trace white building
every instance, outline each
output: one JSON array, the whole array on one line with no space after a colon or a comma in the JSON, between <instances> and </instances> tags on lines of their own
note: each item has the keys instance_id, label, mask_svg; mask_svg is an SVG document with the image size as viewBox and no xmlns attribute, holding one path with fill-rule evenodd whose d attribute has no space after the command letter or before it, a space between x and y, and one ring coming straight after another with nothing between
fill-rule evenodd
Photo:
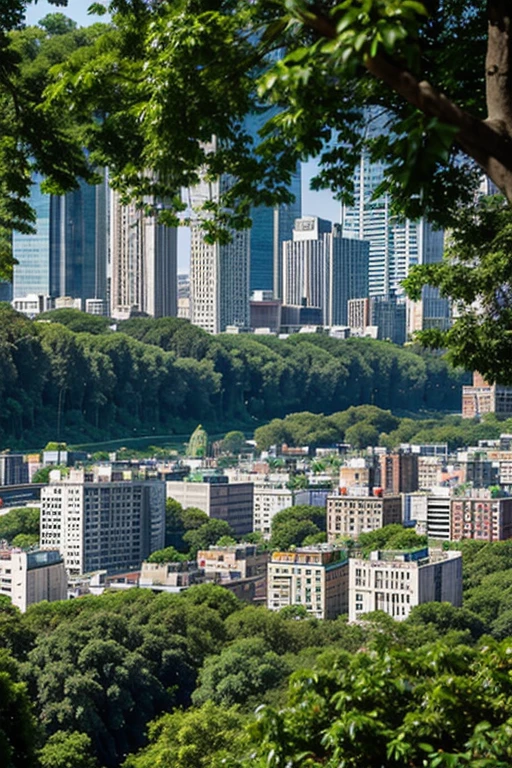
<instances>
[{"instance_id":1,"label":"white building","mask_svg":"<svg viewBox=\"0 0 512 768\"><path fill-rule=\"evenodd\" d=\"M268 566L268 589L267 608L276 611L292 605L305 607L308 613L320 619L330 619L347 612L348 604L348 577L349 571L346 551L329 544L325 544L298 548L290 552L274 552Z\"/></svg>"},{"instance_id":2,"label":"white building","mask_svg":"<svg viewBox=\"0 0 512 768\"><path fill-rule=\"evenodd\" d=\"M210 214L201 210L201 206L210 201L218 201L220 194L231 181L227 176L211 182L202 179L198 185L190 190L190 202L192 210L190 265L190 320L194 324L213 334L225 331L227 326L233 326L239 328L248 328L250 324L250 309L249 305L250 291L250 246L251 230L231 231L231 242L225 244L205 242L205 233L201 224ZM216 145L213 140L207 149L215 152Z\"/></svg>"},{"instance_id":3,"label":"white building","mask_svg":"<svg viewBox=\"0 0 512 768\"><path fill-rule=\"evenodd\" d=\"M41 548L46 549L58 549L64 557L65 566L69 572L76 575L99 570L113 571L140 567L141 562L147 558L151 552L163 548L165 539L165 483L157 480L107 482L97 477L85 480L84 470L71 470L69 478L61 480L58 471L51 472L49 485L41 489Z\"/></svg>"},{"instance_id":4,"label":"white building","mask_svg":"<svg viewBox=\"0 0 512 768\"><path fill-rule=\"evenodd\" d=\"M372 552L369 559L355 558L349 560L349 621L357 621L365 614L378 610L383 611L397 620L405 620L414 606L429 602L448 602L455 606L462 606L462 553L453 551L446 552L429 550L425 548L411 552Z\"/></svg>"},{"instance_id":5,"label":"white building","mask_svg":"<svg viewBox=\"0 0 512 768\"><path fill-rule=\"evenodd\" d=\"M144 312L153 317L177 316L177 229L158 224L155 216L147 216L133 203L126 205L121 204L118 193L112 191L111 212L111 316L115 318L125 318L132 310Z\"/></svg>"},{"instance_id":6,"label":"white building","mask_svg":"<svg viewBox=\"0 0 512 768\"><path fill-rule=\"evenodd\" d=\"M4 595L10 598L11 602L24 613L29 605L44 601L64 600L67 596L67 575L62 556L58 551L38 551L26 552L14 549L0 550L0 595Z\"/></svg>"}]
</instances>

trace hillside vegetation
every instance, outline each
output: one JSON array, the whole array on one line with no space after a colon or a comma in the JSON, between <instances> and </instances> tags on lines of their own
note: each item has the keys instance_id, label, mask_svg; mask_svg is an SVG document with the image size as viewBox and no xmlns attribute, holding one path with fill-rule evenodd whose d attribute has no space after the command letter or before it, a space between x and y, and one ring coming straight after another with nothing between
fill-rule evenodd
<instances>
[{"instance_id":1,"label":"hillside vegetation","mask_svg":"<svg viewBox=\"0 0 512 768\"><path fill-rule=\"evenodd\" d=\"M298 334L286 340L248 336L211 336L181 319L133 319L120 324L116 333L104 321L73 310L61 310L45 314L37 323L15 312L5 303L0 308L0 438L4 444L33 444L57 436L75 443L83 439L97 440L148 433L154 428L171 432L183 432L199 421L211 425L232 423L253 424L299 411L330 413L367 403L387 409L450 411L460 409L460 390L464 377L438 357L367 339L336 340L320 334Z\"/></svg>"}]
</instances>

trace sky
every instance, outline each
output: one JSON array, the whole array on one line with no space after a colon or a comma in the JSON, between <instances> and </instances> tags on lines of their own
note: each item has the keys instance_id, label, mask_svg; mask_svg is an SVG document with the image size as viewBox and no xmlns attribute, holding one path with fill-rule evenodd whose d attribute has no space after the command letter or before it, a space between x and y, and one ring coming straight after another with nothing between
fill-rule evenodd
<instances>
[{"instance_id":1,"label":"sky","mask_svg":"<svg viewBox=\"0 0 512 768\"><path fill-rule=\"evenodd\" d=\"M329 191L316 192L309 190L309 181L314 174L317 166L316 162L313 160L304 164L302 168L302 209L303 215L315 215L336 222L340 222L340 203L334 199ZM87 9L91 3L87 0L68 0L68 6L64 7L52 5L44 0L39 0L39 2L30 4L27 9L26 18L27 24L35 24L48 13L62 12L73 19L81 26L88 25L97 21L107 21L109 16L88 15ZM188 272L189 264L189 247L190 243L189 232L185 228L179 232L178 243L178 271L183 272ZM103 4L107 5L109 0L100 0Z\"/></svg>"}]
</instances>

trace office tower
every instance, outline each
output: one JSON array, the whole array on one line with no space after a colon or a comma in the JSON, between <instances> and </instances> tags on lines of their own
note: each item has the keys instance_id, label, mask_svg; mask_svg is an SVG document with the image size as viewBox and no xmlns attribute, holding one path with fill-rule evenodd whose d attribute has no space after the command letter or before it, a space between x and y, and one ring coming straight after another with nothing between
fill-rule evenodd
<instances>
[{"instance_id":1,"label":"office tower","mask_svg":"<svg viewBox=\"0 0 512 768\"><path fill-rule=\"evenodd\" d=\"M63 556L67 571L75 575L100 570L114 571L139 567L151 552L163 548L165 535L165 484L158 480L143 481L129 480L109 482L98 477L87 479L83 470L71 470L69 478L55 481L50 475L50 484L41 489L41 549L58 549Z\"/></svg>"},{"instance_id":2,"label":"office tower","mask_svg":"<svg viewBox=\"0 0 512 768\"><path fill-rule=\"evenodd\" d=\"M339 325L348 326L348 302L353 299L360 299L368 296L369 243L363 240L343 238L341 225L334 224L331 232L326 234L324 238L326 257L326 282L327 286L324 316L326 325L333 326Z\"/></svg>"},{"instance_id":3,"label":"office tower","mask_svg":"<svg viewBox=\"0 0 512 768\"><path fill-rule=\"evenodd\" d=\"M35 234L13 233L13 253L18 263L14 266L13 287L13 298L19 299L29 295L48 296L52 299L65 296L80 301L82 305L89 299L106 297L106 274L108 254L108 213L107 180L105 174L101 183L93 186L81 181L77 189L62 196L47 195L40 190L41 176L35 176L30 201L36 213Z\"/></svg>"},{"instance_id":4,"label":"office tower","mask_svg":"<svg viewBox=\"0 0 512 768\"><path fill-rule=\"evenodd\" d=\"M120 318L129 317L131 312L142 312L153 317L176 316L177 312L177 232L175 228L171 228L157 223L156 217L147 215L133 203L122 205L118 193L112 191L111 212L111 282L110 299L112 316Z\"/></svg>"},{"instance_id":5,"label":"office tower","mask_svg":"<svg viewBox=\"0 0 512 768\"><path fill-rule=\"evenodd\" d=\"M205 512L209 517L225 521L229 524L237 536L242 536L253 531L253 483L247 482L228 483L226 478L222 478L223 482L207 482L167 481L166 486L167 497L175 499L185 508L190 507L195 507Z\"/></svg>"},{"instance_id":6,"label":"office tower","mask_svg":"<svg viewBox=\"0 0 512 768\"><path fill-rule=\"evenodd\" d=\"M343 234L348 237L356 237L370 242L369 262L369 296L387 295L391 292L402 293L401 282L407 277L410 267L416 264L430 264L442 261L444 246L444 233L436 230L423 218L415 221L398 217L391 211L391 200L387 192L374 200L374 192L384 180L385 165L382 161L372 162L368 152L364 150L354 174L354 205L342 205L342 222ZM408 332L433 327L448 328L450 321L450 309L448 301L440 297L437 289L425 287L419 306L409 308ZM386 115L368 115L367 137L376 137L386 132Z\"/></svg>"},{"instance_id":7,"label":"office tower","mask_svg":"<svg viewBox=\"0 0 512 768\"><path fill-rule=\"evenodd\" d=\"M291 240L295 220L301 217L301 167L300 162L290 179L289 190L294 195L294 202L273 207L260 206L251 208L252 227L250 233L250 292L264 290L273 292L275 298L282 298L282 245L284 241ZM259 141L259 131L271 116L277 112L275 108L248 115L245 121L245 129L257 145Z\"/></svg>"},{"instance_id":8,"label":"office tower","mask_svg":"<svg viewBox=\"0 0 512 768\"><path fill-rule=\"evenodd\" d=\"M347 304L350 299L366 296L368 292L368 243L355 239L342 238L341 226L311 215L296 220L293 232L293 240L283 243L283 302L285 306L316 307L321 308L324 325L347 325Z\"/></svg>"},{"instance_id":9,"label":"office tower","mask_svg":"<svg viewBox=\"0 0 512 768\"><path fill-rule=\"evenodd\" d=\"M405 493L411 493L417 491L419 486L418 475L418 454L400 452L382 455L380 458L381 480L380 481L382 489L386 492L394 494Z\"/></svg>"},{"instance_id":10,"label":"office tower","mask_svg":"<svg viewBox=\"0 0 512 768\"><path fill-rule=\"evenodd\" d=\"M28 483L29 481L28 465L23 454L12 454L8 452L0 454L0 485L16 485Z\"/></svg>"},{"instance_id":11,"label":"office tower","mask_svg":"<svg viewBox=\"0 0 512 768\"><path fill-rule=\"evenodd\" d=\"M307 216L295 221L292 241L283 242L283 304L293 306L315 307L324 308L326 303L326 264L325 247L323 235L332 232L332 223L326 220L311 216Z\"/></svg>"},{"instance_id":12,"label":"office tower","mask_svg":"<svg viewBox=\"0 0 512 768\"><path fill-rule=\"evenodd\" d=\"M371 325L377 327L377 338L380 340L388 340L399 345L403 345L406 340L406 304L404 299L400 298L393 294L378 296L373 297L370 301L370 307Z\"/></svg>"},{"instance_id":13,"label":"office tower","mask_svg":"<svg viewBox=\"0 0 512 768\"><path fill-rule=\"evenodd\" d=\"M192 210L191 233L190 286L190 321L213 334L225 331L228 326L243 328L249 327L250 319L249 298L250 244L250 231L244 230L231 232L231 242L226 244L205 242L201 221L209 214L197 209L206 202L218 200L219 196L230 180L226 176L211 182L202 179L198 185L190 190L190 199ZM212 141L210 147L214 152L216 142Z\"/></svg>"}]
</instances>

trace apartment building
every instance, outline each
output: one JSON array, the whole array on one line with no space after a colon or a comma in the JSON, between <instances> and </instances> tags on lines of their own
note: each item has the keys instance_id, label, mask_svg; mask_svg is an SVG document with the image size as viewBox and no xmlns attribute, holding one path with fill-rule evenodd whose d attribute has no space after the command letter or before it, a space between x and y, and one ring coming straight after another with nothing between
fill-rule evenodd
<instances>
[{"instance_id":1,"label":"apartment building","mask_svg":"<svg viewBox=\"0 0 512 768\"><path fill-rule=\"evenodd\" d=\"M200 550L197 554L197 563L200 568L204 569L205 577L211 580L215 580L220 582L229 580L250 578L257 575L266 574L269 557L269 552L258 552L257 545L241 543L230 546L212 546L207 550Z\"/></svg>"},{"instance_id":2,"label":"apartment building","mask_svg":"<svg viewBox=\"0 0 512 768\"><path fill-rule=\"evenodd\" d=\"M0 551L0 594L8 597L14 605L24 613L29 606L44 600L49 602L67 599L67 575L62 556L58 551L40 551L25 552L20 550L7 548Z\"/></svg>"},{"instance_id":3,"label":"apartment building","mask_svg":"<svg viewBox=\"0 0 512 768\"><path fill-rule=\"evenodd\" d=\"M332 542L339 537L357 538L360 534L379 529L389 524L402 522L402 501L400 496L369 496L342 495L327 497L327 525L328 541Z\"/></svg>"},{"instance_id":4,"label":"apartment building","mask_svg":"<svg viewBox=\"0 0 512 768\"><path fill-rule=\"evenodd\" d=\"M179 593L187 589L191 586L205 582L205 576L203 568L198 568L195 561L183 562L157 563L152 563L145 561L142 564L138 583L133 585L143 588L148 588L158 592Z\"/></svg>"},{"instance_id":5,"label":"apartment building","mask_svg":"<svg viewBox=\"0 0 512 768\"><path fill-rule=\"evenodd\" d=\"M488 491L480 490L467 497L452 497L451 502L451 539L457 541L464 539L472 539L488 541L499 541L512 538L512 498L492 498Z\"/></svg>"},{"instance_id":6,"label":"apartment building","mask_svg":"<svg viewBox=\"0 0 512 768\"><path fill-rule=\"evenodd\" d=\"M418 490L419 485L418 478L418 455L411 453L401 453L396 453L386 454L380 457L381 476L380 481L381 486L385 492L394 494L405 493L410 493Z\"/></svg>"},{"instance_id":7,"label":"apartment building","mask_svg":"<svg viewBox=\"0 0 512 768\"><path fill-rule=\"evenodd\" d=\"M190 507L196 507L204 511L209 517L226 521L232 528L235 534L242 536L252 531L253 513L253 483L247 482L228 483L226 478L220 478L223 482L204 482L170 481L166 483L166 489L167 497L175 499L185 508Z\"/></svg>"},{"instance_id":8,"label":"apartment building","mask_svg":"<svg viewBox=\"0 0 512 768\"><path fill-rule=\"evenodd\" d=\"M480 374L475 372L473 375L473 386L463 386L462 403L462 416L465 418L477 418L487 413L495 413L504 416L512 416L512 387L495 384L490 384L484 380Z\"/></svg>"},{"instance_id":9,"label":"apartment building","mask_svg":"<svg viewBox=\"0 0 512 768\"><path fill-rule=\"evenodd\" d=\"M348 611L348 561L346 551L331 545L326 544L299 548L292 552L274 552L268 566L268 587L267 608L277 611L289 605L304 606L308 613L320 619L331 619Z\"/></svg>"},{"instance_id":10,"label":"apartment building","mask_svg":"<svg viewBox=\"0 0 512 768\"><path fill-rule=\"evenodd\" d=\"M376 551L371 553L369 559L355 558L349 560L349 621L355 622L365 614L378 610L383 611L397 620L405 620L414 606L429 602L448 602L455 606L462 605L462 556L460 552L451 551L446 552L423 549L407 552L396 552Z\"/></svg>"},{"instance_id":11,"label":"apartment building","mask_svg":"<svg viewBox=\"0 0 512 768\"><path fill-rule=\"evenodd\" d=\"M110 482L97 475L88 480L83 470L72 470L68 478L62 480L58 471L51 472L49 485L41 489L41 549L58 549L63 556L66 568L70 574L76 575L98 570L115 571L139 567L151 552L163 548L165 539L165 484L157 480L129 480Z\"/></svg>"}]
</instances>

